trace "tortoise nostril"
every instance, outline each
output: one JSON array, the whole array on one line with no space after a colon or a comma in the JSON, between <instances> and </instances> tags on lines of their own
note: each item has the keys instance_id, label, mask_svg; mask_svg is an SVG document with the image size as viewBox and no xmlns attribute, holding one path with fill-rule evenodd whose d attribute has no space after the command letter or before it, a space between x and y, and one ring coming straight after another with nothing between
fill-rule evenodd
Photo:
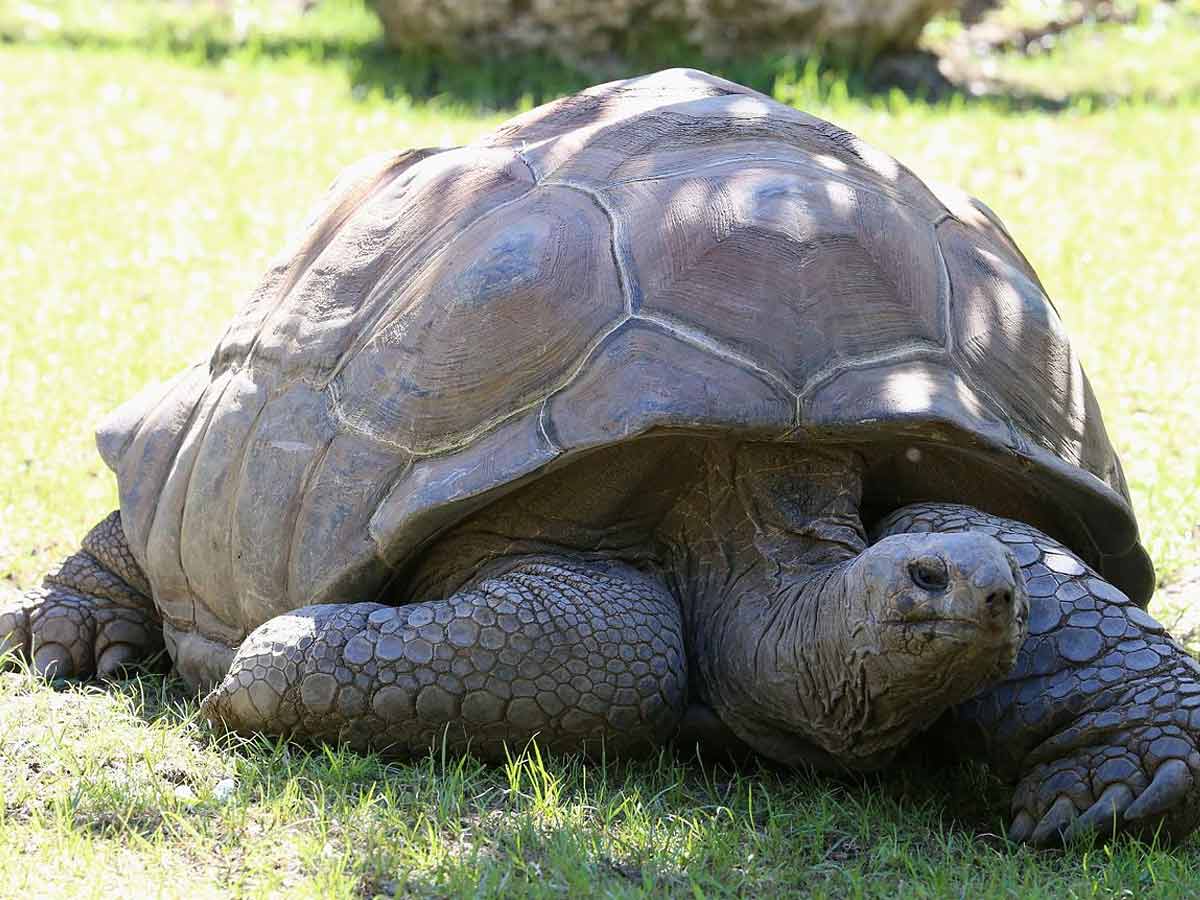
<instances>
[{"instance_id":1,"label":"tortoise nostril","mask_svg":"<svg viewBox=\"0 0 1200 900\"><path fill-rule=\"evenodd\" d=\"M1005 589L994 591L987 596L985 600L986 605L990 608L1011 607L1013 602L1013 591Z\"/></svg>"}]
</instances>

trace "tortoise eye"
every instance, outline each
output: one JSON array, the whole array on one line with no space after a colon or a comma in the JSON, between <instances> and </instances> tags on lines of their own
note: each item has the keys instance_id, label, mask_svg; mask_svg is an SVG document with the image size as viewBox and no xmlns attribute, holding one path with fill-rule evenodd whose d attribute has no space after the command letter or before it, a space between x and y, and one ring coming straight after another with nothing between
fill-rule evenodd
<instances>
[{"instance_id":1,"label":"tortoise eye","mask_svg":"<svg viewBox=\"0 0 1200 900\"><path fill-rule=\"evenodd\" d=\"M945 562L937 557L927 557L912 562L909 566L909 574L915 585L924 590L934 592L943 590L949 585L949 574Z\"/></svg>"}]
</instances>

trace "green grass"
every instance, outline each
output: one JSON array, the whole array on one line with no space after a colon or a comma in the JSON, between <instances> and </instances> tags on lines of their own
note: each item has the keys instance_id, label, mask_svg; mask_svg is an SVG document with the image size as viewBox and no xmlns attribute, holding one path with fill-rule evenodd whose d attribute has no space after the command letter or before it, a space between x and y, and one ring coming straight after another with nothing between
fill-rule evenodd
<instances>
[{"instance_id":1,"label":"green grass","mask_svg":"<svg viewBox=\"0 0 1200 900\"><path fill-rule=\"evenodd\" d=\"M534 747L496 768L439 754L406 766L338 750L308 752L264 742L216 741L196 724L194 705L174 699L159 679L133 679L103 691L88 688L56 694L25 674L0 679L0 725L5 751L0 760L4 805L0 812L0 894L55 896L272 896L355 897L398 894L413 896L676 896L959 897L1192 897L1200 880L1196 851L1169 851L1126 842L1059 855L1034 853L997 837L996 788L980 770L962 770L950 784L936 773L904 771L858 788L766 769L731 770L665 757L638 764L584 765L575 760L544 759Z\"/></svg>"},{"instance_id":2,"label":"green grass","mask_svg":"<svg viewBox=\"0 0 1200 900\"><path fill-rule=\"evenodd\" d=\"M1005 791L979 769L901 773L858 787L768 770L733 773L670 758L627 768L525 758L506 771L440 757L405 767L339 752L313 754L215 739L194 722L194 704L156 677L59 693L20 674L0 675L0 895L225 894L612 894L808 893L820 896L1194 896L1200 889L1200 842L1169 852L1132 844L1055 856L1007 846L1001 838ZM207 353L231 312L340 167L378 149L466 142L520 106L581 83L588 76L542 60L471 66L385 55L370 15L351 5L328 3L314 17L235 22L209 5L0 3L0 132L4 137L0 228L0 571L14 586L27 587L116 501L113 482L92 447L92 426L117 402ZM1030 94L1064 104L955 98L936 105L866 90L857 74L786 57L741 65L748 81L857 132L926 176L962 185L997 209L1042 276L1072 334L1125 465L1147 545L1167 583L1200 562L1200 97L1196 80L1200 27L1182 12L1162 26L1084 29L1037 59L1001 59L998 70ZM236 788L225 802L212 795L225 778Z\"/></svg>"}]
</instances>

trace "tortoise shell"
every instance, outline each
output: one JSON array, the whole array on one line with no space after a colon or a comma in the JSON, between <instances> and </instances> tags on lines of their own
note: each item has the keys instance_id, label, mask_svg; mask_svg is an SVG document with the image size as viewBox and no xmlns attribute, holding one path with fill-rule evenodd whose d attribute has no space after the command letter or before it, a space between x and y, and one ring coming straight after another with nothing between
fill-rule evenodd
<instances>
[{"instance_id":1,"label":"tortoise shell","mask_svg":"<svg viewBox=\"0 0 1200 900\"><path fill-rule=\"evenodd\" d=\"M311 602L371 598L440 532L514 487L590 452L653 434L678 432L792 442L854 442L867 453L867 503L881 513L911 499L952 499L1027 519L1061 538L1143 604L1153 584L1122 475L1087 379L1038 278L996 217L985 206L953 191L933 191L901 165L841 129L734 84L696 71L673 70L594 88L518 116L469 147L375 157L341 176L295 247L283 255L232 322L209 361L115 412L97 433L101 453L118 477L123 525L169 625L233 643L268 617Z\"/></svg>"}]
</instances>

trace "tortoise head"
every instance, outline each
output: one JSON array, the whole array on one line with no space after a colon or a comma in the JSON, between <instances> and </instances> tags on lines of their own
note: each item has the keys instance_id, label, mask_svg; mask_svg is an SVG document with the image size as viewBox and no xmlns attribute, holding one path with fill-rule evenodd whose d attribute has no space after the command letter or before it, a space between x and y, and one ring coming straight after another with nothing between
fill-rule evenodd
<instances>
[{"instance_id":1,"label":"tortoise head","mask_svg":"<svg viewBox=\"0 0 1200 900\"><path fill-rule=\"evenodd\" d=\"M861 656L867 683L872 686L871 715L875 720L920 721L923 709L941 709L965 700L1008 673L1024 640L1029 613L1029 601L1020 567L1008 548L988 535L970 532L953 534L916 533L887 537L865 550L847 571L847 601L860 605L863 621L875 623L875 646Z\"/></svg>"}]
</instances>

